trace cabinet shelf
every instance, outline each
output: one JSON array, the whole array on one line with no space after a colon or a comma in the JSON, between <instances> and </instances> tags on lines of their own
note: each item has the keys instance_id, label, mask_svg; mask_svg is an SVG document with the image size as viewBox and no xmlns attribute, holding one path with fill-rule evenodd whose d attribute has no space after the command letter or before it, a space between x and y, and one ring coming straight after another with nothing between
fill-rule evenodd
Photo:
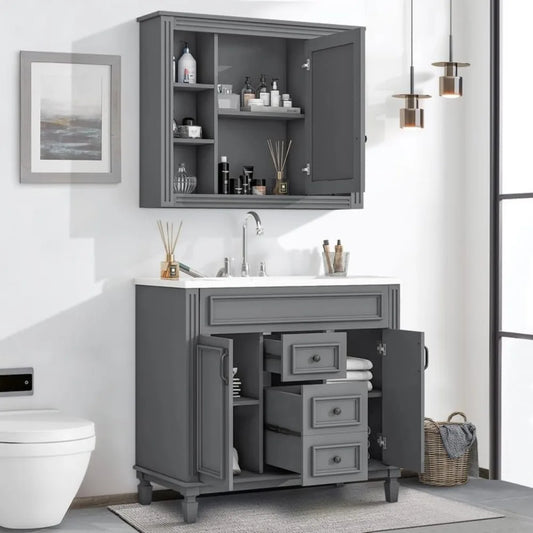
<instances>
[{"instance_id":1,"label":"cabinet shelf","mask_svg":"<svg viewBox=\"0 0 533 533\"><path fill-rule=\"evenodd\" d=\"M382 391L380 390L375 390L375 389L373 390L368 392L368 398L381 398L382 396Z\"/></svg>"},{"instance_id":2,"label":"cabinet shelf","mask_svg":"<svg viewBox=\"0 0 533 533\"><path fill-rule=\"evenodd\" d=\"M284 482L284 486L295 484L293 485L301 484L301 475L296 473L273 468L267 466L262 474L245 470L241 470L241 474L233 476L233 480L234 484L244 484L248 483L252 484L255 482L268 482L272 481L279 482ZM291 480L295 483L290 483Z\"/></svg>"},{"instance_id":3,"label":"cabinet shelf","mask_svg":"<svg viewBox=\"0 0 533 533\"><path fill-rule=\"evenodd\" d=\"M214 84L204 84L200 83L192 84L175 82L173 85L174 89L180 91L189 91L194 92L205 91L214 89Z\"/></svg>"},{"instance_id":4,"label":"cabinet shelf","mask_svg":"<svg viewBox=\"0 0 533 533\"><path fill-rule=\"evenodd\" d=\"M174 138L173 140L174 144L179 145L210 145L214 144L214 140L212 139L202 138L198 139L180 138Z\"/></svg>"},{"instance_id":5,"label":"cabinet shelf","mask_svg":"<svg viewBox=\"0 0 533 533\"><path fill-rule=\"evenodd\" d=\"M219 118L238 119L283 120L302 120L306 116L302 113L296 114L297 113L270 112L242 111L232 110L218 110L218 114Z\"/></svg>"},{"instance_id":6,"label":"cabinet shelf","mask_svg":"<svg viewBox=\"0 0 533 533\"><path fill-rule=\"evenodd\" d=\"M257 399L245 397L239 397L235 398L234 396L233 401L233 406L236 407L242 406L259 405L259 400Z\"/></svg>"}]
</instances>

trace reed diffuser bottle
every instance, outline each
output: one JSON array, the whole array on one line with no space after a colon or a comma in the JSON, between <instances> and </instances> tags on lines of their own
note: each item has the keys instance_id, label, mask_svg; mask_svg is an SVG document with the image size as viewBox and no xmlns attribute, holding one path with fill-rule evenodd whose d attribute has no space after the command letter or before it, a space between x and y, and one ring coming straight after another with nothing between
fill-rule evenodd
<instances>
[{"instance_id":1,"label":"reed diffuser bottle","mask_svg":"<svg viewBox=\"0 0 533 533\"><path fill-rule=\"evenodd\" d=\"M273 192L274 194L279 195L288 194L288 182L285 176L285 168L287 160L292 144L292 140L289 140L287 145L285 140L275 140L267 139L267 143L274 167L276 180Z\"/></svg>"},{"instance_id":2,"label":"reed diffuser bottle","mask_svg":"<svg viewBox=\"0 0 533 533\"><path fill-rule=\"evenodd\" d=\"M158 220L157 223L164 246L166 256L164 261L161 261L160 268L160 273L161 279L179 279L179 263L175 260L174 255L175 248L182 228L182 222L180 222L177 233L174 232L174 224L166 223L166 232L161 220Z\"/></svg>"}]
</instances>

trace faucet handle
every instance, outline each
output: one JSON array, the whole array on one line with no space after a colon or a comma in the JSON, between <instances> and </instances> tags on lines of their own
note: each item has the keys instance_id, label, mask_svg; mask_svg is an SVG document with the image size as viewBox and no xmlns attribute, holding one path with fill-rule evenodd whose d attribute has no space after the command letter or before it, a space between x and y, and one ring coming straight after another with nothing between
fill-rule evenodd
<instances>
[{"instance_id":1,"label":"faucet handle","mask_svg":"<svg viewBox=\"0 0 533 533\"><path fill-rule=\"evenodd\" d=\"M266 264L264 261L261 261L259 265L259 269L258 274L259 277L267 277Z\"/></svg>"},{"instance_id":2,"label":"faucet handle","mask_svg":"<svg viewBox=\"0 0 533 533\"><path fill-rule=\"evenodd\" d=\"M232 266L233 258L228 257L224 257L224 265L217 273L217 277L231 277L232 275Z\"/></svg>"}]
</instances>

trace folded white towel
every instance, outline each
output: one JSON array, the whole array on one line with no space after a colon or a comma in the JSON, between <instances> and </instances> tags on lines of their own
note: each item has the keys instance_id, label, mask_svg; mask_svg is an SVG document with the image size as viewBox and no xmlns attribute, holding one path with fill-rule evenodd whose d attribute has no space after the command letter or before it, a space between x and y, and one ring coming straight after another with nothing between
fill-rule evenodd
<instances>
[{"instance_id":1,"label":"folded white towel","mask_svg":"<svg viewBox=\"0 0 533 533\"><path fill-rule=\"evenodd\" d=\"M367 370L365 371L358 371L348 370L346 373L346 380L355 380L364 381L371 380L373 377L372 372Z\"/></svg>"},{"instance_id":2,"label":"folded white towel","mask_svg":"<svg viewBox=\"0 0 533 533\"><path fill-rule=\"evenodd\" d=\"M331 379L326 381L327 384L341 383L345 383L353 381L361 382L361 380L357 380L339 379ZM373 390L373 386L371 382L367 380L367 387L368 391L369 391Z\"/></svg>"},{"instance_id":3,"label":"folded white towel","mask_svg":"<svg viewBox=\"0 0 533 533\"><path fill-rule=\"evenodd\" d=\"M373 368L373 364L370 360L356 357L348 356L347 359L347 370L369 370Z\"/></svg>"}]
</instances>

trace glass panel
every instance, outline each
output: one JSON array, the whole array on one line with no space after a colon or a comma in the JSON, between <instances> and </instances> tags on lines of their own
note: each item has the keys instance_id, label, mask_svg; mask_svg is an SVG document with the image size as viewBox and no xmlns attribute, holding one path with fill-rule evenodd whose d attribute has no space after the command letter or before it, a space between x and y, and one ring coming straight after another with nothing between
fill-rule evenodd
<instances>
[{"instance_id":1,"label":"glass panel","mask_svg":"<svg viewBox=\"0 0 533 533\"><path fill-rule=\"evenodd\" d=\"M531 0L507 0L500 2L501 16L501 108L502 142L501 147L502 169L501 192L508 193L533 192L533 175L530 170L531 136L524 133L524 126L533 122L533 106L529 105L520 94L521 88L533 87L533 71L524 61L524 50L530 50L533 46L533 34L531 30L531 18L523 15L531 8Z\"/></svg>"},{"instance_id":2,"label":"glass panel","mask_svg":"<svg viewBox=\"0 0 533 533\"><path fill-rule=\"evenodd\" d=\"M502 202L502 325L503 331L526 333L533 333L533 199L511 199Z\"/></svg>"},{"instance_id":3,"label":"glass panel","mask_svg":"<svg viewBox=\"0 0 533 533\"><path fill-rule=\"evenodd\" d=\"M502 480L533 487L533 472L530 461L530 452L533 448L533 341L504 338L502 342L502 447Z\"/></svg>"}]
</instances>

